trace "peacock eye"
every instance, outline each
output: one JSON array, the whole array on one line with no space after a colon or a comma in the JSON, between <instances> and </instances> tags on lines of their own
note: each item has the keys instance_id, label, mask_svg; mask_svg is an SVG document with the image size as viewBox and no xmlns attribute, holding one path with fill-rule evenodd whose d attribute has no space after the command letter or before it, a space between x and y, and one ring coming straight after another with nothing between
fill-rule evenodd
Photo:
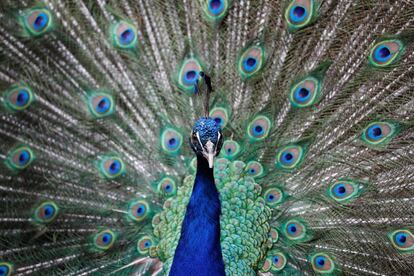
<instances>
[{"instance_id":1,"label":"peacock eye","mask_svg":"<svg viewBox=\"0 0 414 276\"><path fill-rule=\"evenodd\" d=\"M216 107L211 110L209 115L216 123L218 125L222 128L223 128L227 125L229 118L229 111L225 108L220 107Z\"/></svg>"},{"instance_id":2,"label":"peacock eye","mask_svg":"<svg viewBox=\"0 0 414 276\"><path fill-rule=\"evenodd\" d=\"M134 201L129 203L128 208L128 216L132 221L136 222L140 222L146 219L149 215L151 211L149 204L144 200L137 200L139 201Z\"/></svg>"},{"instance_id":3,"label":"peacock eye","mask_svg":"<svg viewBox=\"0 0 414 276\"><path fill-rule=\"evenodd\" d=\"M362 133L361 137L362 141L366 143L367 146L375 148L379 147L384 146L397 134L399 130L398 125L391 122L371 122L365 129Z\"/></svg>"},{"instance_id":4,"label":"peacock eye","mask_svg":"<svg viewBox=\"0 0 414 276\"><path fill-rule=\"evenodd\" d=\"M155 245L154 239L151 236L145 235L138 240L137 245L137 249L138 253L142 255L146 255L149 253L149 249L153 246Z\"/></svg>"},{"instance_id":5,"label":"peacock eye","mask_svg":"<svg viewBox=\"0 0 414 276\"><path fill-rule=\"evenodd\" d=\"M252 176L254 178L258 178L264 175L264 169L262 165L259 162L255 161L251 161L247 163L245 170L246 171L248 175Z\"/></svg>"},{"instance_id":6,"label":"peacock eye","mask_svg":"<svg viewBox=\"0 0 414 276\"><path fill-rule=\"evenodd\" d=\"M33 152L29 147L25 146L21 146L11 150L8 155L8 157L6 161L6 165L11 169L15 171L19 171L24 169L28 167L34 160L35 156Z\"/></svg>"},{"instance_id":7,"label":"peacock eye","mask_svg":"<svg viewBox=\"0 0 414 276\"><path fill-rule=\"evenodd\" d=\"M311 256L310 260L312 265L313 270L317 273L325 274L333 272L335 268L335 264L330 256L324 253L317 253L312 256Z\"/></svg>"},{"instance_id":8,"label":"peacock eye","mask_svg":"<svg viewBox=\"0 0 414 276\"><path fill-rule=\"evenodd\" d=\"M55 203L51 201L41 203L39 206L37 206L34 212L34 220L39 223L44 224L52 222L57 216L59 212L59 208L58 207Z\"/></svg>"},{"instance_id":9,"label":"peacock eye","mask_svg":"<svg viewBox=\"0 0 414 276\"><path fill-rule=\"evenodd\" d=\"M293 86L290 92L289 98L292 105L296 107L307 107L313 105L316 101L319 95L320 89L319 81L315 78L311 77L308 77Z\"/></svg>"},{"instance_id":10,"label":"peacock eye","mask_svg":"<svg viewBox=\"0 0 414 276\"><path fill-rule=\"evenodd\" d=\"M230 140L226 140L225 142L224 140L223 146L221 151L223 156L230 160L234 158L238 155L240 151L240 147L238 143L234 141Z\"/></svg>"},{"instance_id":11,"label":"peacock eye","mask_svg":"<svg viewBox=\"0 0 414 276\"><path fill-rule=\"evenodd\" d=\"M94 93L89 97L88 102L88 107L90 112L93 117L98 118L102 118L110 115L113 114L114 110L114 101L111 95L104 93Z\"/></svg>"},{"instance_id":12,"label":"peacock eye","mask_svg":"<svg viewBox=\"0 0 414 276\"><path fill-rule=\"evenodd\" d=\"M303 27L309 24L313 18L314 12L314 0L295 0L290 3L285 12L285 19L287 23L290 30L295 30Z\"/></svg>"},{"instance_id":13,"label":"peacock eye","mask_svg":"<svg viewBox=\"0 0 414 276\"><path fill-rule=\"evenodd\" d=\"M282 225L282 231L285 237L289 240L293 242L298 242L302 241L306 238L306 234L307 230L305 224L299 220L297 219L291 219L287 221Z\"/></svg>"},{"instance_id":14,"label":"peacock eye","mask_svg":"<svg viewBox=\"0 0 414 276\"><path fill-rule=\"evenodd\" d=\"M116 156L102 156L100 161L99 164L98 168L101 176L108 179L114 179L120 176L125 173L126 167L122 159Z\"/></svg>"},{"instance_id":15,"label":"peacock eye","mask_svg":"<svg viewBox=\"0 0 414 276\"><path fill-rule=\"evenodd\" d=\"M264 195L265 201L268 206L274 207L284 202L285 196L283 192L280 188L276 188L276 187L274 188L269 188L269 189L265 191Z\"/></svg>"},{"instance_id":16,"label":"peacock eye","mask_svg":"<svg viewBox=\"0 0 414 276\"><path fill-rule=\"evenodd\" d=\"M362 192L362 188L363 188L359 183L349 180L337 180L339 181L335 181L331 184L330 185L328 189L328 194L331 198L340 203L344 203L348 202L353 199L354 199Z\"/></svg>"},{"instance_id":17,"label":"peacock eye","mask_svg":"<svg viewBox=\"0 0 414 276\"><path fill-rule=\"evenodd\" d=\"M131 24L125 21L122 21L117 23L112 26L112 41L114 45L115 46L122 49L130 49L135 47L137 43L137 29Z\"/></svg>"},{"instance_id":18,"label":"peacock eye","mask_svg":"<svg viewBox=\"0 0 414 276\"><path fill-rule=\"evenodd\" d=\"M376 67L384 67L393 63L401 54L404 48L403 43L398 40L385 40L375 44L371 50L369 57L370 64Z\"/></svg>"},{"instance_id":19,"label":"peacock eye","mask_svg":"<svg viewBox=\"0 0 414 276\"><path fill-rule=\"evenodd\" d=\"M34 95L32 91L29 87L25 86L17 85L13 85L5 92L3 97L4 103L7 109L8 109L15 112L24 110L26 109L33 103L34 99Z\"/></svg>"},{"instance_id":20,"label":"peacock eye","mask_svg":"<svg viewBox=\"0 0 414 276\"><path fill-rule=\"evenodd\" d=\"M26 10L22 18L23 24L25 28L25 29L29 35L36 36L43 34L49 31L52 27L52 16L49 10L45 9L39 9L38 8L34 9Z\"/></svg>"},{"instance_id":21,"label":"peacock eye","mask_svg":"<svg viewBox=\"0 0 414 276\"><path fill-rule=\"evenodd\" d=\"M239 58L238 65L238 70L240 74L243 78L248 78L252 77L258 73L262 68L264 63L264 55L265 57L264 49L263 47L254 45L244 50Z\"/></svg>"},{"instance_id":22,"label":"peacock eye","mask_svg":"<svg viewBox=\"0 0 414 276\"><path fill-rule=\"evenodd\" d=\"M11 276L13 272L13 265L11 263L5 262L0 262L0 276Z\"/></svg>"},{"instance_id":23,"label":"peacock eye","mask_svg":"<svg viewBox=\"0 0 414 276\"><path fill-rule=\"evenodd\" d=\"M304 152L302 147L298 145L293 145L291 146L286 146L280 149L277 154L276 166L279 168L284 169L290 170L295 168L298 167L303 160L304 156Z\"/></svg>"},{"instance_id":24,"label":"peacock eye","mask_svg":"<svg viewBox=\"0 0 414 276\"><path fill-rule=\"evenodd\" d=\"M272 266L271 271L278 272L282 270L286 266L287 260L286 256L284 253L280 252L275 252L273 253L272 254Z\"/></svg>"},{"instance_id":25,"label":"peacock eye","mask_svg":"<svg viewBox=\"0 0 414 276\"><path fill-rule=\"evenodd\" d=\"M178 84L181 89L188 92L194 92L194 86L199 76L199 72L203 70L200 63L197 59L193 58L189 58L189 59L184 60L180 68L178 76Z\"/></svg>"},{"instance_id":26,"label":"peacock eye","mask_svg":"<svg viewBox=\"0 0 414 276\"><path fill-rule=\"evenodd\" d=\"M97 249L103 250L107 250L111 248L114 244L116 240L116 236L114 232L108 229L98 232L94 237L94 244Z\"/></svg>"},{"instance_id":27,"label":"peacock eye","mask_svg":"<svg viewBox=\"0 0 414 276\"><path fill-rule=\"evenodd\" d=\"M394 247L402 252L407 252L411 253L414 252L414 234L410 231L412 230L404 229L400 229L394 231L389 234L388 235Z\"/></svg>"},{"instance_id":28,"label":"peacock eye","mask_svg":"<svg viewBox=\"0 0 414 276\"><path fill-rule=\"evenodd\" d=\"M261 115L259 115L254 118L249 124L247 129L247 133L251 141L260 141L264 139L268 136L271 126L271 122L269 118L265 116Z\"/></svg>"},{"instance_id":29,"label":"peacock eye","mask_svg":"<svg viewBox=\"0 0 414 276\"><path fill-rule=\"evenodd\" d=\"M161 147L164 152L170 154L177 154L179 151L182 145L183 140L182 135L181 133L176 130L172 128L165 128L161 135Z\"/></svg>"},{"instance_id":30,"label":"peacock eye","mask_svg":"<svg viewBox=\"0 0 414 276\"><path fill-rule=\"evenodd\" d=\"M160 194L165 196L168 197L174 196L176 193L176 183L172 178L168 177L164 177L161 181L160 180L157 186L157 189Z\"/></svg>"}]
</instances>

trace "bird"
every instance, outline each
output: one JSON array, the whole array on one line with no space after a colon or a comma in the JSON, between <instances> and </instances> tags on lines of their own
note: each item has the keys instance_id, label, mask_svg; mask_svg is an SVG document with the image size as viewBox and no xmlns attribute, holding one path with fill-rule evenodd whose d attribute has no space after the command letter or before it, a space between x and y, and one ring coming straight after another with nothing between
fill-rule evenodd
<instances>
[{"instance_id":1,"label":"bird","mask_svg":"<svg viewBox=\"0 0 414 276\"><path fill-rule=\"evenodd\" d=\"M412 0L358 1L344 0L81 0L2 0L0 7L0 275L169 275L173 276L328 275L414 275L414 259L414 4Z\"/></svg>"}]
</instances>

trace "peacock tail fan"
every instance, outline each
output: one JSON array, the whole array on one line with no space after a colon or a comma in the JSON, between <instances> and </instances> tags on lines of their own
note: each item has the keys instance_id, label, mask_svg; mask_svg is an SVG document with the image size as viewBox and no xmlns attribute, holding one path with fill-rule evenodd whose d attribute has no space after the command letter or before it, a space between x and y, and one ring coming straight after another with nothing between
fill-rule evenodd
<instances>
[{"instance_id":1,"label":"peacock tail fan","mask_svg":"<svg viewBox=\"0 0 414 276\"><path fill-rule=\"evenodd\" d=\"M414 150L414 40L414 1L243 0L151 0L88 0L70 1L2 0L0 7L0 275L169 275L182 234L184 220L204 155L192 153L198 141L203 150L204 136L196 137L201 123L217 132L213 176L221 207L218 244L226 275L414 275ZM194 253L186 275L208 275L209 268L201 265ZM188 235L198 238L198 230Z\"/></svg>"}]
</instances>

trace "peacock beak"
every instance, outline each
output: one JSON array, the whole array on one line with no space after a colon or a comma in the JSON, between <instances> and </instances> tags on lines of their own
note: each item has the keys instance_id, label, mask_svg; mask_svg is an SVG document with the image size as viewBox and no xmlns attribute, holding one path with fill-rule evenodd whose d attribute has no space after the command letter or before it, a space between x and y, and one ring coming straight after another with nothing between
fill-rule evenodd
<instances>
[{"instance_id":1,"label":"peacock beak","mask_svg":"<svg viewBox=\"0 0 414 276\"><path fill-rule=\"evenodd\" d=\"M209 140L206 144L205 149L203 152L203 155L207 160L209 164L209 168L213 168L214 162L214 158L216 153L215 150L214 144Z\"/></svg>"}]
</instances>

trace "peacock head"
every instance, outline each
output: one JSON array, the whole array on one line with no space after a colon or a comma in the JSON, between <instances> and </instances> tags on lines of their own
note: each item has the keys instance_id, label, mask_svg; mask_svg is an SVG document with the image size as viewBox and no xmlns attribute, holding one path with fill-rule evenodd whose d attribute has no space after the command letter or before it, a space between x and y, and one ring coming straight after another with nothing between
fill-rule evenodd
<instances>
[{"instance_id":1,"label":"peacock head","mask_svg":"<svg viewBox=\"0 0 414 276\"><path fill-rule=\"evenodd\" d=\"M214 119L205 117L198 119L192 129L192 135L191 133L190 143L192 148L197 155L197 156L201 156L207 159L210 168L213 168L214 157L218 155L220 151L223 144L223 137L220 126L216 123Z\"/></svg>"}]
</instances>

